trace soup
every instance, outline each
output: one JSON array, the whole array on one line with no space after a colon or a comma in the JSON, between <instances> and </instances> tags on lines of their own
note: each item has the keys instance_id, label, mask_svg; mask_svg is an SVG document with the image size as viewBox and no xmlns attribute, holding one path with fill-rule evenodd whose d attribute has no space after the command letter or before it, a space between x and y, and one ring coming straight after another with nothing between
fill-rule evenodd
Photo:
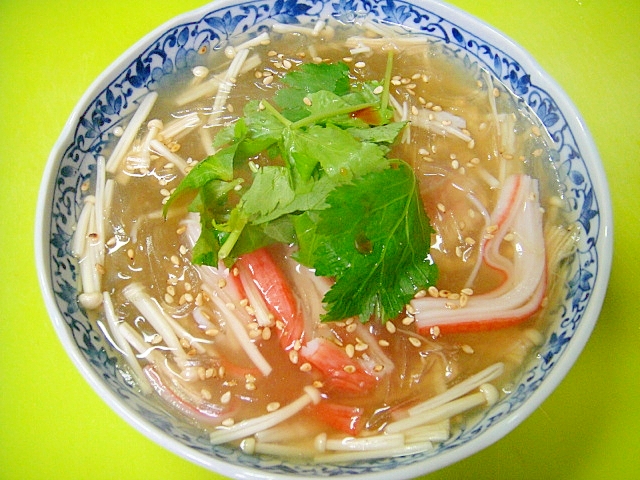
<instances>
[{"instance_id":1,"label":"soup","mask_svg":"<svg viewBox=\"0 0 640 480\"><path fill-rule=\"evenodd\" d=\"M208 433L212 444L233 443L246 452L338 462L427 451L508 392L553 320L578 232L565 221L561 183L553 166L553 146L543 127L521 101L486 71L422 37L377 24L319 23L308 26L278 24L216 51L202 51L200 66L175 76L144 97L98 161L94 192L86 196L72 248L79 260L82 286L79 302L97 321L122 357L122 366L134 387L164 403L168 414L182 416Z\"/></svg>"}]
</instances>

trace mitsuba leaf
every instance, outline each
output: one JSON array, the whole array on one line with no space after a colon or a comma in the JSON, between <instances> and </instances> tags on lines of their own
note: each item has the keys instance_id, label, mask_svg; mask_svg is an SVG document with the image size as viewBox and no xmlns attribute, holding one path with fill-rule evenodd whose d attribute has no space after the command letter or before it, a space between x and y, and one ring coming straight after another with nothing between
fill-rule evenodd
<instances>
[{"instance_id":1,"label":"mitsuba leaf","mask_svg":"<svg viewBox=\"0 0 640 480\"><path fill-rule=\"evenodd\" d=\"M365 321L375 315L385 321L398 315L418 290L434 283L437 277L437 269L429 256L431 228L418 194L417 181L410 167L401 162L388 169L370 173L348 184L337 187L327 198L329 207L319 212L314 231L309 218L298 226L302 234L311 232L301 245L300 258L312 261L318 275L336 277L336 282L324 298L327 312L324 321L337 320L358 316Z\"/></svg>"}]
</instances>

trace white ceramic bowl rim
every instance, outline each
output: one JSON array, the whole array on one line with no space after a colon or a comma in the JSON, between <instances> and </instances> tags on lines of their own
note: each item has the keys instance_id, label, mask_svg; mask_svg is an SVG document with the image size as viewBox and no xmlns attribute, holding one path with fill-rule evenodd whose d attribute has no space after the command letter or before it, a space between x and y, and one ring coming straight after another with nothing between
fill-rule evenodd
<instances>
[{"instance_id":1,"label":"white ceramic bowl rim","mask_svg":"<svg viewBox=\"0 0 640 480\"><path fill-rule=\"evenodd\" d=\"M330 0L247 1L221 0L177 17L151 32L123 54L93 83L73 111L48 160L41 185L36 216L36 260L41 289L56 332L76 367L107 404L137 430L171 451L199 465L235 478L299 478L303 476L332 476L340 479L362 474L371 479L396 478L408 478L434 471L468 456L502 438L536 409L561 381L579 356L595 325L606 292L612 256L612 216L608 188L598 153L581 115L561 89L523 49L490 26L452 6L431 0L373 2L344 0L332 4ZM82 202L80 185L91 176L97 154L124 112L135 104L135 100L158 84L168 72L194 65L199 45L214 47L224 44L227 35L266 20L288 22L319 19L329 14L346 19L355 11L405 25L447 45L496 74L533 108L559 146L558 167L567 178L567 195L573 199L573 213L585 232L580 245L576 270L569 283L572 299L541 351L539 364L532 365L512 395L492 408L473 428L467 429L432 453L404 459L385 459L356 466L297 466L246 456L224 446L211 451L202 435L191 431L181 432L152 405L147 405L123 379L114 363L115 354L101 332L90 325L76 304L75 265L67 245Z\"/></svg>"}]
</instances>

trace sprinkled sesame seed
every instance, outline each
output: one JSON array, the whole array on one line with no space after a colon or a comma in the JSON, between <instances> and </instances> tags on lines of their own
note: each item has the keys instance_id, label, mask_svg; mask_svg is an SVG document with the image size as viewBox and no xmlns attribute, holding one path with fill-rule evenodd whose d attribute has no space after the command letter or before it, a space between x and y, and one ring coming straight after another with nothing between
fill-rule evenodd
<instances>
[{"instance_id":1,"label":"sprinkled sesame seed","mask_svg":"<svg viewBox=\"0 0 640 480\"><path fill-rule=\"evenodd\" d=\"M186 232L187 227L185 226L187 225L182 225L176 230L176 234L180 235Z\"/></svg>"},{"instance_id":2,"label":"sprinkled sesame seed","mask_svg":"<svg viewBox=\"0 0 640 480\"><path fill-rule=\"evenodd\" d=\"M165 292L164 299L167 304L172 304L174 301L174 297L170 294Z\"/></svg>"},{"instance_id":3,"label":"sprinkled sesame seed","mask_svg":"<svg viewBox=\"0 0 640 480\"><path fill-rule=\"evenodd\" d=\"M228 404L230 402L231 398L231 393L230 391L226 391L220 398L220 403L224 404Z\"/></svg>"},{"instance_id":4,"label":"sprinkled sesame seed","mask_svg":"<svg viewBox=\"0 0 640 480\"><path fill-rule=\"evenodd\" d=\"M473 354L474 353L474 349L469 345L467 344L463 344L461 347L462 351L465 353L469 354Z\"/></svg>"},{"instance_id":5,"label":"sprinkled sesame seed","mask_svg":"<svg viewBox=\"0 0 640 480\"><path fill-rule=\"evenodd\" d=\"M212 395L210 391L206 389L202 389L201 392L200 391L202 397L206 400L210 400L212 397Z\"/></svg>"},{"instance_id":6,"label":"sprinkled sesame seed","mask_svg":"<svg viewBox=\"0 0 640 480\"><path fill-rule=\"evenodd\" d=\"M355 348L353 344L347 344L345 347L345 349L346 353L349 358L353 358L353 357L355 353Z\"/></svg>"},{"instance_id":7,"label":"sprinkled sesame seed","mask_svg":"<svg viewBox=\"0 0 640 480\"><path fill-rule=\"evenodd\" d=\"M279 409L280 407L280 403L278 402L269 402L271 403L267 404L266 410L269 412L273 412Z\"/></svg>"},{"instance_id":8,"label":"sprinkled sesame seed","mask_svg":"<svg viewBox=\"0 0 640 480\"><path fill-rule=\"evenodd\" d=\"M438 298L439 296L439 290L434 286L430 286L427 291L430 296L434 298Z\"/></svg>"},{"instance_id":9,"label":"sprinkled sesame seed","mask_svg":"<svg viewBox=\"0 0 640 480\"><path fill-rule=\"evenodd\" d=\"M446 212L446 208L443 203L438 203L437 205L437 209L441 212L443 213Z\"/></svg>"},{"instance_id":10,"label":"sprinkled sesame seed","mask_svg":"<svg viewBox=\"0 0 640 480\"><path fill-rule=\"evenodd\" d=\"M264 341L269 340L271 337L271 331L270 327L267 326L262 329L261 336Z\"/></svg>"},{"instance_id":11,"label":"sprinkled sesame seed","mask_svg":"<svg viewBox=\"0 0 640 480\"><path fill-rule=\"evenodd\" d=\"M437 325L430 328L430 332L433 338L436 338L440 336L440 329Z\"/></svg>"},{"instance_id":12,"label":"sprinkled sesame seed","mask_svg":"<svg viewBox=\"0 0 640 480\"><path fill-rule=\"evenodd\" d=\"M293 364L297 364L299 360L299 355L298 351L294 350L291 350L289 353L289 359Z\"/></svg>"},{"instance_id":13,"label":"sprinkled sesame seed","mask_svg":"<svg viewBox=\"0 0 640 480\"><path fill-rule=\"evenodd\" d=\"M171 256L170 260L173 265L178 266L180 265L180 260L178 256L174 255L172 256Z\"/></svg>"},{"instance_id":14,"label":"sprinkled sesame seed","mask_svg":"<svg viewBox=\"0 0 640 480\"><path fill-rule=\"evenodd\" d=\"M360 62L357 62L353 65L357 68L364 68L366 65L366 63L362 61L358 61Z\"/></svg>"},{"instance_id":15,"label":"sprinkled sesame seed","mask_svg":"<svg viewBox=\"0 0 640 480\"><path fill-rule=\"evenodd\" d=\"M270 85L274 80L274 76L272 75L268 75L263 78L262 83L265 85Z\"/></svg>"},{"instance_id":16,"label":"sprinkled sesame seed","mask_svg":"<svg viewBox=\"0 0 640 480\"><path fill-rule=\"evenodd\" d=\"M402 318L402 324L406 326L410 325L414 322L414 318L409 316Z\"/></svg>"},{"instance_id":17,"label":"sprinkled sesame seed","mask_svg":"<svg viewBox=\"0 0 640 480\"><path fill-rule=\"evenodd\" d=\"M310 363L309 362L305 362L300 366L299 370L303 372L307 372L311 371L312 367Z\"/></svg>"},{"instance_id":18,"label":"sprinkled sesame seed","mask_svg":"<svg viewBox=\"0 0 640 480\"><path fill-rule=\"evenodd\" d=\"M373 93L377 95L382 93L384 91L384 87L382 85L378 85L373 91Z\"/></svg>"},{"instance_id":19,"label":"sprinkled sesame seed","mask_svg":"<svg viewBox=\"0 0 640 480\"><path fill-rule=\"evenodd\" d=\"M409 341L414 347L418 348L422 345L420 340L418 338L414 337L409 337Z\"/></svg>"},{"instance_id":20,"label":"sprinkled sesame seed","mask_svg":"<svg viewBox=\"0 0 640 480\"><path fill-rule=\"evenodd\" d=\"M343 370L347 373L355 373L356 369L357 368L353 365L347 365L343 367Z\"/></svg>"},{"instance_id":21,"label":"sprinkled sesame seed","mask_svg":"<svg viewBox=\"0 0 640 480\"><path fill-rule=\"evenodd\" d=\"M384 366L379 364L378 364L373 367L374 372L381 372L384 368Z\"/></svg>"},{"instance_id":22,"label":"sprinkled sesame seed","mask_svg":"<svg viewBox=\"0 0 640 480\"><path fill-rule=\"evenodd\" d=\"M392 321L388 321L385 323L385 327L388 332L392 334L396 332L396 327Z\"/></svg>"},{"instance_id":23,"label":"sprinkled sesame seed","mask_svg":"<svg viewBox=\"0 0 640 480\"><path fill-rule=\"evenodd\" d=\"M227 418L221 422L222 425L228 427L232 426L235 424L235 420L232 418Z\"/></svg>"},{"instance_id":24,"label":"sprinkled sesame seed","mask_svg":"<svg viewBox=\"0 0 640 480\"><path fill-rule=\"evenodd\" d=\"M378 344L382 347L386 347L390 345L388 341L383 339L380 339L378 342Z\"/></svg>"},{"instance_id":25,"label":"sprinkled sesame seed","mask_svg":"<svg viewBox=\"0 0 640 480\"><path fill-rule=\"evenodd\" d=\"M424 289L420 289L414 296L414 298L423 298L427 295L427 291ZM411 314L415 313L415 309L409 305L407 305L406 309L408 313L412 313Z\"/></svg>"},{"instance_id":26,"label":"sprinkled sesame seed","mask_svg":"<svg viewBox=\"0 0 640 480\"><path fill-rule=\"evenodd\" d=\"M205 335L209 336L214 337L219 334L219 330L216 328L210 328L205 331Z\"/></svg>"}]
</instances>

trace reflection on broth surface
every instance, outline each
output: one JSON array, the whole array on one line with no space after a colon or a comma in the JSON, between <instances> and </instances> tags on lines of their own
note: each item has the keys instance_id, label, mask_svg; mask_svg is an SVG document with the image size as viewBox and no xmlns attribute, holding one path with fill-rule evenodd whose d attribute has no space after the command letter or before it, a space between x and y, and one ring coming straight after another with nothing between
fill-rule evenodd
<instances>
[{"instance_id":1,"label":"reflection on broth surface","mask_svg":"<svg viewBox=\"0 0 640 480\"><path fill-rule=\"evenodd\" d=\"M536 352L552 319L578 232L565 222L562 192L554 167L552 143L537 119L500 83L468 60L417 35L395 33L389 25L322 23L306 26L275 25L226 48L202 54L202 64L148 94L98 165L95 191L87 197L73 246L83 278L79 302L96 317L122 354L122 366L140 389L163 400L171 414L183 415L210 433L211 443L235 442L247 452L339 461L409 454L431 448L482 408L506 393L527 359Z\"/></svg>"}]
</instances>

